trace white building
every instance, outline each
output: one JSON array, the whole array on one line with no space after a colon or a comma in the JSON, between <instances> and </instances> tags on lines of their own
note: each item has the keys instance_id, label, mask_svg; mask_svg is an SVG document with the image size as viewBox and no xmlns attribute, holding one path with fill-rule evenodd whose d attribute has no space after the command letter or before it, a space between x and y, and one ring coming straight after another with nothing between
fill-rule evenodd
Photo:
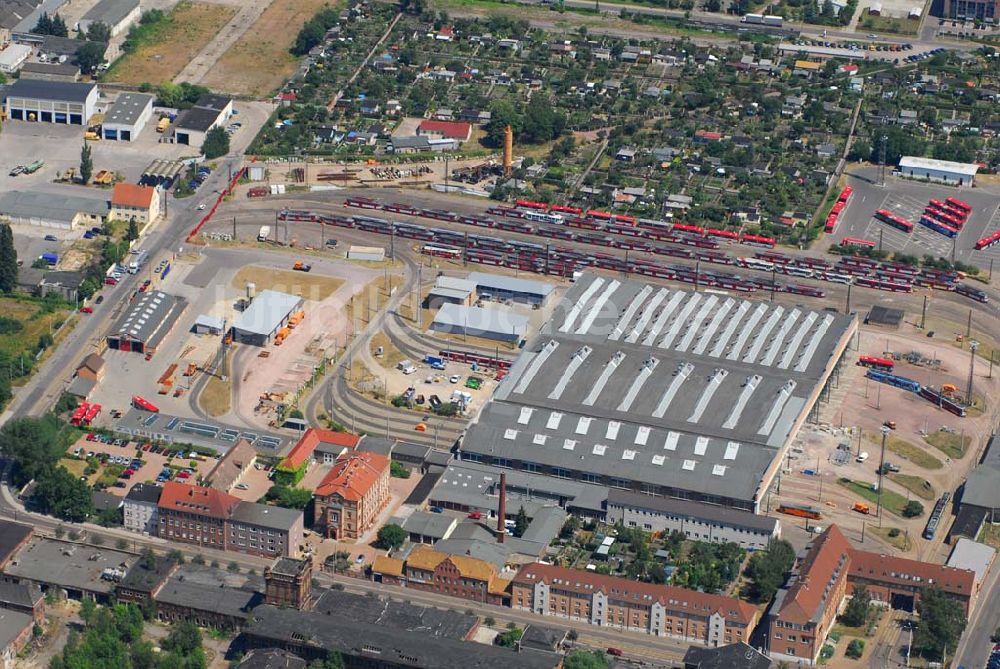
<instances>
[{"instance_id":1,"label":"white building","mask_svg":"<svg viewBox=\"0 0 1000 669\"><path fill-rule=\"evenodd\" d=\"M212 128L224 125L233 116L233 108L232 99L212 94L207 94L200 97L192 108L183 111L178 116L173 125L173 142L200 148L204 142L206 135Z\"/></svg>"},{"instance_id":2,"label":"white building","mask_svg":"<svg viewBox=\"0 0 1000 669\"><path fill-rule=\"evenodd\" d=\"M903 177L955 184L961 186L973 184L979 167L977 164L971 164L909 156L902 156L899 163L899 174Z\"/></svg>"},{"instance_id":3,"label":"white building","mask_svg":"<svg viewBox=\"0 0 1000 669\"><path fill-rule=\"evenodd\" d=\"M133 141L137 137L152 116L153 96L147 94L126 92L119 95L106 114L102 127L103 139L110 140Z\"/></svg>"},{"instance_id":4,"label":"white building","mask_svg":"<svg viewBox=\"0 0 1000 669\"><path fill-rule=\"evenodd\" d=\"M60 82L25 79L19 79L5 90L5 109L9 119L76 125L85 125L95 112L98 98L98 87L91 83Z\"/></svg>"},{"instance_id":5,"label":"white building","mask_svg":"<svg viewBox=\"0 0 1000 669\"><path fill-rule=\"evenodd\" d=\"M158 504L162 490L161 486L139 483L132 488L124 499L123 508L124 526L126 530L151 536L156 536L158 524Z\"/></svg>"},{"instance_id":6,"label":"white building","mask_svg":"<svg viewBox=\"0 0 1000 669\"><path fill-rule=\"evenodd\" d=\"M111 32L111 36L114 37L125 32L141 18L140 0L101 0L87 12L86 12L79 22L79 30L86 33L93 24L101 23L109 27Z\"/></svg>"},{"instance_id":7,"label":"white building","mask_svg":"<svg viewBox=\"0 0 1000 669\"><path fill-rule=\"evenodd\" d=\"M5 48L0 49L0 72L7 74L14 73L24 64L31 52L31 47L17 43L8 43Z\"/></svg>"}]
</instances>

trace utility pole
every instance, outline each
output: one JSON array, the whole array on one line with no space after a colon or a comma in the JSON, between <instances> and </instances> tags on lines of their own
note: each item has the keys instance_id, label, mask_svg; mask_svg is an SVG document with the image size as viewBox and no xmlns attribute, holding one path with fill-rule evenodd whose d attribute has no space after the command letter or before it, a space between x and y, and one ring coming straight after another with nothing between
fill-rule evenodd
<instances>
[{"instance_id":1,"label":"utility pole","mask_svg":"<svg viewBox=\"0 0 1000 669\"><path fill-rule=\"evenodd\" d=\"M927 304L927 295L923 295L923 300L921 320L920 328L923 330L925 327L925 323Z\"/></svg>"},{"instance_id":2,"label":"utility pole","mask_svg":"<svg viewBox=\"0 0 1000 669\"><path fill-rule=\"evenodd\" d=\"M971 337L971 324L973 311L970 307L967 323L966 339L967 338Z\"/></svg>"},{"instance_id":3,"label":"utility pole","mask_svg":"<svg viewBox=\"0 0 1000 669\"><path fill-rule=\"evenodd\" d=\"M966 401L967 406L972 406L973 402L973 381L975 357L979 342L975 340L970 340L970 362L967 386Z\"/></svg>"},{"instance_id":4,"label":"utility pole","mask_svg":"<svg viewBox=\"0 0 1000 669\"><path fill-rule=\"evenodd\" d=\"M852 283L848 283L846 299L846 303L845 314L851 314L851 297ZM772 288L772 302L773 300L773 286Z\"/></svg>"},{"instance_id":5,"label":"utility pole","mask_svg":"<svg viewBox=\"0 0 1000 669\"><path fill-rule=\"evenodd\" d=\"M389 255L390 259L394 259L394 250L395 228L395 222L390 222L390 250Z\"/></svg>"},{"instance_id":6,"label":"utility pole","mask_svg":"<svg viewBox=\"0 0 1000 669\"><path fill-rule=\"evenodd\" d=\"M883 247L883 234L884 230L880 228L879 233L878 251L880 255L881 254Z\"/></svg>"},{"instance_id":7,"label":"utility pole","mask_svg":"<svg viewBox=\"0 0 1000 669\"><path fill-rule=\"evenodd\" d=\"M887 135L883 134L881 137L880 160L881 167L880 172L880 181L879 185L885 187L886 156L887 150Z\"/></svg>"},{"instance_id":8,"label":"utility pole","mask_svg":"<svg viewBox=\"0 0 1000 669\"><path fill-rule=\"evenodd\" d=\"M236 216L234 216L233 219L233 240L235 241L237 237L236 224Z\"/></svg>"},{"instance_id":9,"label":"utility pole","mask_svg":"<svg viewBox=\"0 0 1000 669\"><path fill-rule=\"evenodd\" d=\"M770 297L770 301L774 303L776 288L776 268L774 264L772 264L772 271ZM850 291L850 284L848 289Z\"/></svg>"},{"instance_id":10,"label":"utility pole","mask_svg":"<svg viewBox=\"0 0 1000 669\"><path fill-rule=\"evenodd\" d=\"M881 428L882 439L881 442L881 448L880 463L878 473L877 515L879 519L880 526L881 528L881 500L883 488L884 462L884 456L886 443L890 428L884 424Z\"/></svg>"}]
</instances>

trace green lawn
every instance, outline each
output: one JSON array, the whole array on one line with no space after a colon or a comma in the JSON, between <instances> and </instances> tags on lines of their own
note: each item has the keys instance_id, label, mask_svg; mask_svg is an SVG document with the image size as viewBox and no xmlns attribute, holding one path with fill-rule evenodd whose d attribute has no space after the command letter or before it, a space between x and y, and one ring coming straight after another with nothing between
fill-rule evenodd
<instances>
[{"instance_id":1,"label":"green lawn","mask_svg":"<svg viewBox=\"0 0 1000 669\"><path fill-rule=\"evenodd\" d=\"M890 435L887 441L888 450L906 459L919 467L930 470L935 470L943 468L943 463L920 447L897 437ZM881 435L872 431L866 431L864 437L877 448L880 446Z\"/></svg>"},{"instance_id":2,"label":"green lawn","mask_svg":"<svg viewBox=\"0 0 1000 669\"><path fill-rule=\"evenodd\" d=\"M872 489L872 483L854 481L844 478L839 478L838 483L860 497L868 501L873 505L871 511L874 514L878 496L877 492ZM884 489L881 498L883 507L898 516L902 517L902 511L908 501L905 496L888 489Z\"/></svg>"},{"instance_id":3,"label":"green lawn","mask_svg":"<svg viewBox=\"0 0 1000 669\"><path fill-rule=\"evenodd\" d=\"M932 500L936 498L936 494L931 484L925 479L919 476L896 473L891 473L887 476L892 480L921 498L927 500Z\"/></svg>"},{"instance_id":4,"label":"green lawn","mask_svg":"<svg viewBox=\"0 0 1000 669\"><path fill-rule=\"evenodd\" d=\"M927 443L936 448L949 457L953 459L961 459L967 451L972 442L972 438L967 436L965 437L959 434L942 431L938 431L925 436L924 439Z\"/></svg>"},{"instance_id":5,"label":"green lawn","mask_svg":"<svg viewBox=\"0 0 1000 669\"><path fill-rule=\"evenodd\" d=\"M912 545L912 542L904 531L899 528L884 527L880 528L876 527L868 527L865 531L875 534L894 547L902 551L909 550ZM889 534L893 530L898 530L898 534L894 537Z\"/></svg>"}]
</instances>

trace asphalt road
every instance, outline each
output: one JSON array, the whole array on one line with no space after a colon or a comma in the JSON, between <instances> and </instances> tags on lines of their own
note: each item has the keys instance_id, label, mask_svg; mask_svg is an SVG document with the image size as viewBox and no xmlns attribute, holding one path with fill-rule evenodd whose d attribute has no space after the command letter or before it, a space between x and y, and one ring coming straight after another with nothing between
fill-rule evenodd
<instances>
[{"instance_id":1,"label":"asphalt road","mask_svg":"<svg viewBox=\"0 0 1000 669\"><path fill-rule=\"evenodd\" d=\"M1000 568L995 565L987 577L979 595L977 607L956 650L954 666L963 666L968 669L984 666L993 645L990 638L1000 622Z\"/></svg>"}]
</instances>

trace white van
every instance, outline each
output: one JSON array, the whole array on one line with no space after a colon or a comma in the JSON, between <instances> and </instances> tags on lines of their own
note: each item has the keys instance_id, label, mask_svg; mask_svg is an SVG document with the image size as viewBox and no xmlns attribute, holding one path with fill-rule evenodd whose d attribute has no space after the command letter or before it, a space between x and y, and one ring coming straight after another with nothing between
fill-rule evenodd
<instances>
[{"instance_id":1,"label":"white van","mask_svg":"<svg viewBox=\"0 0 1000 669\"><path fill-rule=\"evenodd\" d=\"M856 461L860 463L864 463L868 458L869 457L869 453L867 451L863 451L856 457Z\"/></svg>"},{"instance_id":2,"label":"white van","mask_svg":"<svg viewBox=\"0 0 1000 669\"><path fill-rule=\"evenodd\" d=\"M412 374L417 371L417 369L410 360L402 360L397 365L397 369L401 371L406 375Z\"/></svg>"}]
</instances>

